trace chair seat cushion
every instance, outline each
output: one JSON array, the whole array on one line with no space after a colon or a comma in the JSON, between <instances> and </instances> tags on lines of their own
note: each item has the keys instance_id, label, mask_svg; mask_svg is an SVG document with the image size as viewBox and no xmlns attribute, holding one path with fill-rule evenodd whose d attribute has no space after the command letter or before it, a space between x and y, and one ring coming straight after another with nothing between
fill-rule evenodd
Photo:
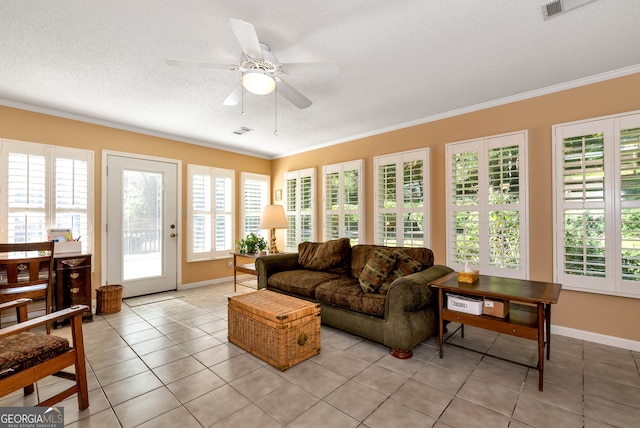
<instances>
[{"instance_id":1,"label":"chair seat cushion","mask_svg":"<svg viewBox=\"0 0 640 428\"><path fill-rule=\"evenodd\" d=\"M24 332L0 340L0 376L6 376L25 369L29 368L63 353L70 349L68 339L55 336Z\"/></svg>"}]
</instances>

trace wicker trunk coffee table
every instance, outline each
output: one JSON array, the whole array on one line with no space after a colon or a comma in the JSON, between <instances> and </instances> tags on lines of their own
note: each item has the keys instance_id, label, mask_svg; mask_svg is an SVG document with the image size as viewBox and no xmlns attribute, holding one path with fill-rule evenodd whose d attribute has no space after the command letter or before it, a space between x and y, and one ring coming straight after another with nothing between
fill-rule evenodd
<instances>
[{"instance_id":1,"label":"wicker trunk coffee table","mask_svg":"<svg viewBox=\"0 0 640 428\"><path fill-rule=\"evenodd\" d=\"M304 360L320 353L320 306L314 303L275 292L264 290L231 296L228 301L228 337L229 341L270 364L279 370L283 371Z\"/></svg>"}]
</instances>

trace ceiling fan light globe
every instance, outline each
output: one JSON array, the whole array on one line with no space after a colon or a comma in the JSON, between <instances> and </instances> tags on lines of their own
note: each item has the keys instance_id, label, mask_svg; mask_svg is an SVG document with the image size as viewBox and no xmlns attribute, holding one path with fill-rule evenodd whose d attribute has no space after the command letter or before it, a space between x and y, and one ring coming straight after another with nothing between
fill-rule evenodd
<instances>
[{"instance_id":1,"label":"ceiling fan light globe","mask_svg":"<svg viewBox=\"0 0 640 428\"><path fill-rule=\"evenodd\" d=\"M242 80L244 87L250 92L259 95L265 95L271 93L276 88L276 83L273 77L268 72L261 70L248 70L244 72Z\"/></svg>"}]
</instances>

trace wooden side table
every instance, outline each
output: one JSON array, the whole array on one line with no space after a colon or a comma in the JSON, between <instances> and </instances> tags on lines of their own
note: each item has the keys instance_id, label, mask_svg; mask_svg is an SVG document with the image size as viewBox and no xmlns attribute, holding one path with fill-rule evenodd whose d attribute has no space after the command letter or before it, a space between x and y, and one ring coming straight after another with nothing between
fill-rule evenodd
<instances>
[{"instance_id":1,"label":"wooden side table","mask_svg":"<svg viewBox=\"0 0 640 428\"><path fill-rule=\"evenodd\" d=\"M543 391L544 353L546 336L547 360L550 356L551 322L551 304L557 304L562 284L480 275L478 280L473 283L467 283L459 282L457 271L428 283L437 289L438 293L439 317L439 356L443 359L443 349L444 321L451 321L460 323L462 329L465 324L506 334L537 341L538 345L538 364L537 368L539 372L539 390ZM445 307L444 293L507 300L512 302L509 315L503 319L485 315L476 315L450 310Z\"/></svg>"},{"instance_id":2,"label":"wooden side table","mask_svg":"<svg viewBox=\"0 0 640 428\"><path fill-rule=\"evenodd\" d=\"M231 253L233 256L233 262L234 284L234 292L237 291L237 272L253 275L257 276L257 271L255 267L255 260L261 255L242 253ZM252 259L254 261L252 263L244 264L238 264L237 259L242 258Z\"/></svg>"}]
</instances>

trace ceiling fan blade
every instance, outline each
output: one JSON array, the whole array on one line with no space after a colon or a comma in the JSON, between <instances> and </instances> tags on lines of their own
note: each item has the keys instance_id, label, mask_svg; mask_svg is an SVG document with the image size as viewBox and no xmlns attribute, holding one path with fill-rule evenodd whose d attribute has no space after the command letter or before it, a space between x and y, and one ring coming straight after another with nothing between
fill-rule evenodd
<instances>
[{"instance_id":1,"label":"ceiling fan blade","mask_svg":"<svg viewBox=\"0 0 640 428\"><path fill-rule=\"evenodd\" d=\"M245 55L254 59L263 60L263 52L254 26L247 22L237 19L230 19L230 25L239 43L241 48Z\"/></svg>"},{"instance_id":2,"label":"ceiling fan blade","mask_svg":"<svg viewBox=\"0 0 640 428\"><path fill-rule=\"evenodd\" d=\"M276 89L277 93L283 96L300 109L304 109L308 107L312 104L312 101L310 100L290 85L281 79L277 78L276 81Z\"/></svg>"},{"instance_id":3,"label":"ceiling fan blade","mask_svg":"<svg viewBox=\"0 0 640 428\"><path fill-rule=\"evenodd\" d=\"M222 64L195 61L183 60L171 59L167 58L165 61L168 65L175 66L195 68L225 69L226 70L237 70L240 68L236 65Z\"/></svg>"},{"instance_id":4,"label":"ceiling fan blade","mask_svg":"<svg viewBox=\"0 0 640 428\"><path fill-rule=\"evenodd\" d=\"M226 106L236 105L240 102L242 94L242 82L239 82L232 91L227 97L222 104Z\"/></svg>"},{"instance_id":5,"label":"ceiling fan blade","mask_svg":"<svg viewBox=\"0 0 640 428\"><path fill-rule=\"evenodd\" d=\"M280 71L285 74L314 75L336 75L340 73L340 69L337 64L327 63L286 63L281 65Z\"/></svg>"}]
</instances>

